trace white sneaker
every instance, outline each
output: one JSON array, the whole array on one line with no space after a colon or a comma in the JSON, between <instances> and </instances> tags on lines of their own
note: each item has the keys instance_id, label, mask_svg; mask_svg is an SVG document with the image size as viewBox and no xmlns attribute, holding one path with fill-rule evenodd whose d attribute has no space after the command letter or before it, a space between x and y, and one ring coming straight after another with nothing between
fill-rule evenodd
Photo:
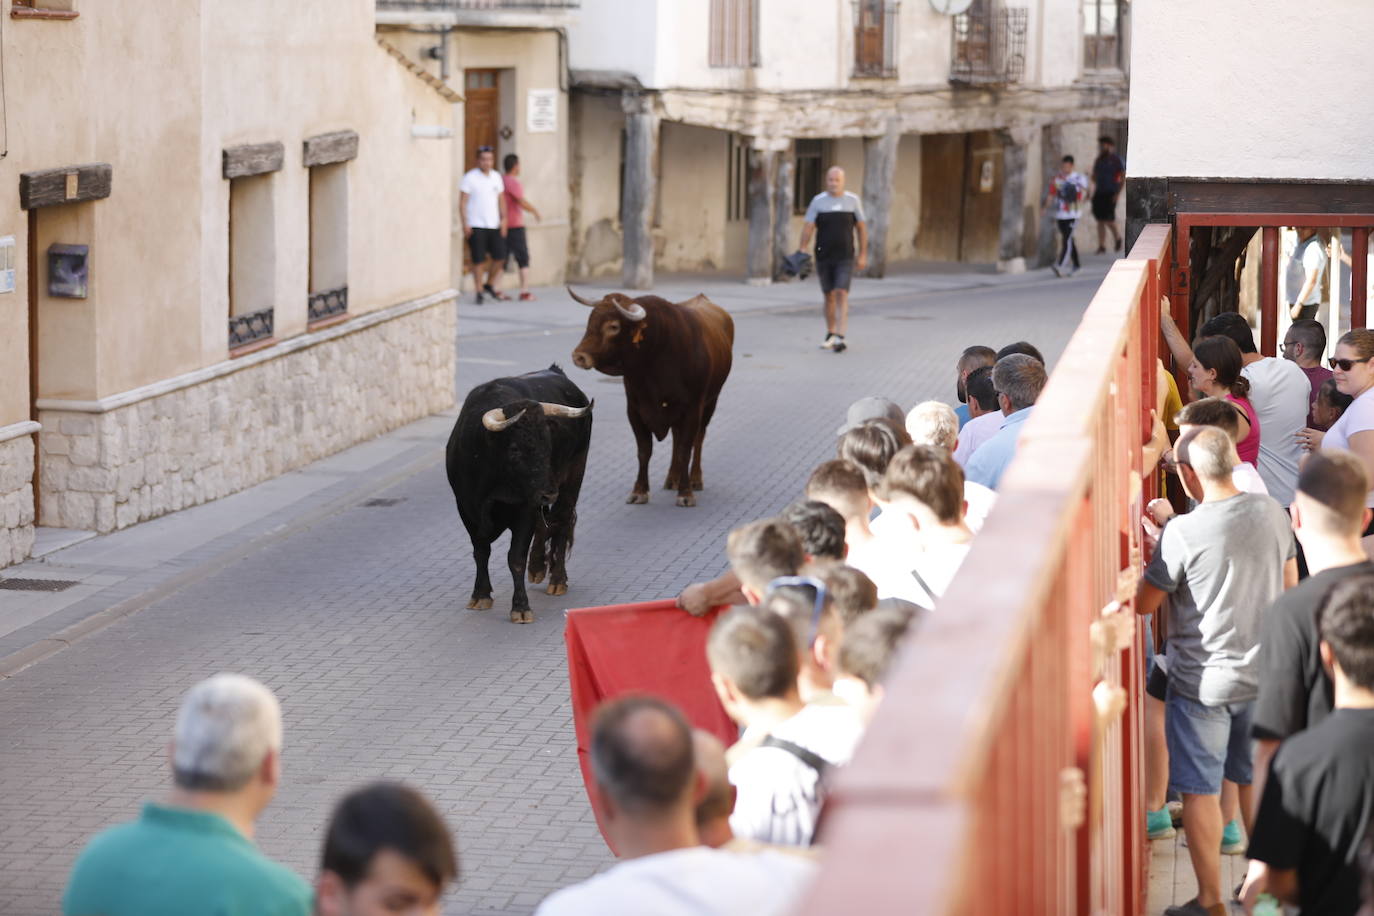
<instances>
[{"instance_id":1,"label":"white sneaker","mask_svg":"<svg viewBox=\"0 0 1374 916\"><path fill-rule=\"evenodd\" d=\"M819 346L820 349L829 350L833 350L838 339L837 335L830 332Z\"/></svg>"},{"instance_id":2,"label":"white sneaker","mask_svg":"<svg viewBox=\"0 0 1374 916\"><path fill-rule=\"evenodd\" d=\"M1062 277L1063 275L1060 268L1057 263L1056 264L1052 264L1051 268L1056 277Z\"/></svg>"}]
</instances>

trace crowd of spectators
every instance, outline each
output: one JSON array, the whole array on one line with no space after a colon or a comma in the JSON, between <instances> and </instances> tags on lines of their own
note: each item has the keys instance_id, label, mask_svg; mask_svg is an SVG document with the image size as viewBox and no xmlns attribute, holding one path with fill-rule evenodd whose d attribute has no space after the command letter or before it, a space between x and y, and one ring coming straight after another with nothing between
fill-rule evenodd
<instances>
[{"instance_id":1,"label":"crowd of spectators","mask_svg":"<svg viewBox=\"0 0 1374 916\"><path fill-rule=\"evenodd\" d=\"M1232 894L1250 909L1266 893L1313 913L1355 913L1361 893L1360 855L1374 820L1374 565L1367 557L1374 492L1374 331L1352 331L1338 339L1329 377L1310 364L1326 345L1320 325L1294 322L1279 360L1258 355L1248 323L1230 312L1211 318L1189 344L1163 311L1164 337L1189 380L1186 400L1164 373L1146 465L1159 464L1167 495L1148 504L1143 523L1150 552L1134 605L1147 622L1146 834L1170 837L1181 820L1199 892L1169 916L1225 913ZM551 894L538 909L545 916L599 913L783 913L803 897L823 839L827 789L883 703L886 681L910 633L934 612L976 539L1048 376L1040 351L1023 341L1003 348L969 347L957 361L958 408L929 401L907 409L879 396L855 402L836 433L835 455L798 482L798 499L773 516L737 527L725 542L728 571L684 590L677 605L693 615L716 614L705 647L712 691L740 731L728 748L662 699L632 693L602 704L592 721L589 759L604 832L621 861L594 878ZM73 868L62 908L71 915L189 913L187 899L206 902L193 912L357 914L437 911L439 898L458 873L452 835L432 806L412 788L385 783L366 786L340 801L327 827L314 888L256 850L253 825L278 786L282 728L279 704L266 687L244 676L219 675L193 687L183 701L170 751L173 787L166 803L147 803L138 819L93 838ZM1242 851L1252 859L1245 884L1229 892L1221 887L1220 856Z\"/></svg>"},{"instance_id":2,"label":"crowd of spectators","mask_svg":"<svg viewBox=\"0 0 1374 916\"><path fill-rule=\"evenodd\" d=\"M1326 329L1315 320L1300 317L1287 329L1280 358L1259 355L1250 325L1236 312L1224 312L1205 321L1191 344L1172 322L1166 302L1160 323L1175 364L1187 368L1189 404L1161 408L1173 442L1161 455L1168 494L1149 503L1143 524L1150 553L1135 605L1147 620L1145 832L1152 839L1170 838L1180 822L1199 891L1193 900L1166 909L1168 916L1216 916L1228 912L1232 898L1245 907L1294 905L1304 913L1355 914L1361 906L1361 850L1374 839L1374 569L1369 559L1374 501L1374 331L1356 329L1341 336L1328 360ZM1251 862L1239 887L1222 888L1221 855L1245 854Z\"/></svg>"}]
</instances>

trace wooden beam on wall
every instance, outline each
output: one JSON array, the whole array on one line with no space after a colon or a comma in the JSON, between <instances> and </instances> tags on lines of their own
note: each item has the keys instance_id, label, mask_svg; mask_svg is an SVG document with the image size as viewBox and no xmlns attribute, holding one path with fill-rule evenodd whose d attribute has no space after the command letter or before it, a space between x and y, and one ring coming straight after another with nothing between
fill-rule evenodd
<instances>
[{"instance_id":1,"label":"wooden beam on wall","mask_svg":"<svg viewBox=\"0 0 1374 916\"><path fill-rule=\"evenodd\" d=\"M29 210L53 205L108 198L111 192L112 182L112 166L106 162L87 164L25 172L20 174L20 201L22 209Z\"/></svg>"},{"instance_id":2,"label":"wooden beam on wall","mask_svg":"<svg viewBox=\"0 0 1374 916\"><path fill-rule=\"evenodd\" d=\"M358 150L359 136L355 130L343 130L305 138L303 145L303 158L305 167L312 167L344 162L356 158Z\"/></svg>"},{"instance_id":3,"label":"wooden beam on wall","mask_svg":"<svg viewBox=\"0 0 1374 916\"><path fill-rule=\"evenodd\" d=\"M230 179L265 174L281 169L284 162L284 145L279 141L264 143L246 144L225 148L223 152L223 178Z\"/></svg>"}]
</instances>

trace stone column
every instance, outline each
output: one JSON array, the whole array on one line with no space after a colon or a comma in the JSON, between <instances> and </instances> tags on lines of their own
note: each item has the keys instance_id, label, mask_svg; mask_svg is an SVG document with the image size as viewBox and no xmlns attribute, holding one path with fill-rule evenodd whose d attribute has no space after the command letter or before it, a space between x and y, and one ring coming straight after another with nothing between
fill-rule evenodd
<instances>
[{"instance_id":1,"label":"stone column","mask_svg":"<svg viewBox=\"0 0 1374 916\"><path fill-rule=\"evenodd\" d=\"M624 173L621 220L623 232L623 285L629 289L645 290L652 288L654 277L654 243L652 234L653 216L656 194L656 171L660 121L651 96L627 92L622 97L626 129Z\"/></svg>"},{"instance_id":2,"label":"stone column","mask_svg":"<svg viewBox=\"0 0 1374 916\"><path fill-rule=\"evenodd\" d=\"M862 198L868 237L868 257L867 276L881 278L885 275L887 239L898 143L901 134L893 123L882 136L864 138L864 172Z\"/></svg>"},{"instance_id":3,"label":"stone column","mask_svg":"<svg viewBox=\"0 0 1374 916\"><path fill-rule=\"evenodd\" d=\"M771 283L774 271L772 222L773 216L773 181L779 156L777 151L752 147L749 152L748 201L748 236L747 259L748 279L749 285L766 285Z\"/></svg>"},{"instance_id":4,"label":"stone column","mask_svg":"<svg viewBox=\"0 0 1374 916\"><path fill-rule=\"evenodd\" d=\"M795 161L790 152L782 152L779 157L774 179L773 251L775 270L778 263L794 250L797 239L791 236L791 221L794 204L794 183Z\"/></svg>"},{"instance_id":5,"label":"stone column","mask_svg":"<svg viewBox=\"0 0 1374 916\"><path fill-rule=\"evenodd\" d=\"M1028 149L1034 134L1034 128L1017 127L998 131L1003 147L1003 180L997 268L999 272L1020 273L1026 270L1024 251L1026 184Z\"/></svg>"},{"instance_id":6,"label":"stone column","mask_svg":"<svg viewBox=\"0 0 1374 916\"><path fill-rule=\"evenodd\" d=\"M1035 203L1039 233L1037 248L1036 267L1043 267L1052 264L1056 257L1059 239L1053 216L1053 211L1042 206L1048 193L1048 181L1058 170L1060 159L1065 152L1063 134L1060 124L1045 125L1041 131L1041 154L1040 193Z\"/></svg>"}]
</instances>

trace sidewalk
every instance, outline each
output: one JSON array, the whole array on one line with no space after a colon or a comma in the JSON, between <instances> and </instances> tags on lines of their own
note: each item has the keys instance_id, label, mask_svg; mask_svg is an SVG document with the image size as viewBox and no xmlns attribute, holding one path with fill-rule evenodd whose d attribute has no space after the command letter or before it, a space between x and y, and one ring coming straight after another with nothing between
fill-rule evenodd
<instances>
[{"instance_id":1,"label":"sidewalk","mask_svg":"<svg viewBox=\"0 0 1374 916\"><path fill-rule=\"evenodd\" d=\"M416 422L236 494L99 537L93 537L0 571L0 581L18 579L54 580L55 591L0 589L0 680L94 632L341 509L357 504L421 469L442 462L442 444L458 411L454 409ZM584 326L587 312L560 287L534 288L536 301L473 304L471 291L464 292L458 307L458 376L463 377L465 367L481 367L485 376L516 365L513 360L492 358L483 342L512 337L561 333ZM883 279L855 279L850 300L856 314L866 307L959 290L1064 283L1097 285L1112 260L1092 257L1075 280L1056 280L1048 269L1008 275L961 265L901 265ZM702 293L735 314L792 313L820 309L820 295L815 279L753 287L736 277L717 274L667 274L659 276L654 293L677 301ZM602 278L573 286L587 298L619 289Z\"/></svg>"}]
</instances>

